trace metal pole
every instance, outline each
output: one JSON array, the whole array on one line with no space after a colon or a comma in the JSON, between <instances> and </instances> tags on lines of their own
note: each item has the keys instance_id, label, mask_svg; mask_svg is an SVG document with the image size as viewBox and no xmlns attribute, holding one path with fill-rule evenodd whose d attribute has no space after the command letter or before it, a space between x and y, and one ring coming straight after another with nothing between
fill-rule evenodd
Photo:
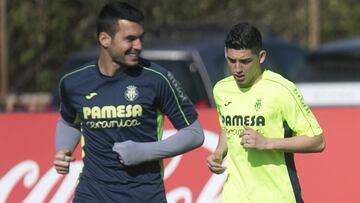
<instances>
[{"instance_id":1,"label":"metal pole","mask_svg":"<svg viewBox=\"0 0 360 203\"><path fill-rule=\"evenodd\" d=\"M310 0L308 1L309 5L308 7L309 15L309 29L308 44L310 49L314 49L318 47L320 43L320 15L319 0Z\"/></svg>"}]
</instances>

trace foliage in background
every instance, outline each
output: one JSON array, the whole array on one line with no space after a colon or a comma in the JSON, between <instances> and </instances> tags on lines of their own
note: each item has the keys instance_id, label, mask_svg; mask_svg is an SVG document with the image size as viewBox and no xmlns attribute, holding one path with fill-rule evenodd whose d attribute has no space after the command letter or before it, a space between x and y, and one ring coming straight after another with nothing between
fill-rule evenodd
<instances>
[{"instance_id":1,"label":"foliage in background","mask_svg":"<svg viewBox=\"0 0 360 203\"><path fill-rule=\"evenodd\" d=\"M56 85L64 60L72 51L95 44L96 43L95 32L95 21L96 17L94 14L100 5L95 1L57 1L35 0L26 1L16 0L8 1L8 28L10 87L10 91L20 92L25 91L50 91Z\"/></svg>"},{"instance_id":2,"label":"foliage in background","mask_svg":"<svg viewBox=\"0 0 360 203\"><path fill-rule=\"evenodd\" d=\"M10 92L50 91L56 86L62 70L62 66L67 56L74 51L92 46L97 43L95 32L95 22L98 11L108 0L59 0L55 1L41 0L8 0L7 5L7 21L9 52ZM181 37L186 36L178 33L184 30L194 30L203 31L202 35L212 29L224 32L232 25L240 21L249 21L258 26L264 33L276 35L289 40L295 41L306 47L308 32L308 18L307 1L260 0L256 1L250 0L225 0L221 1L213 0L154 0L150 1L132 0L128 2L142 9L146 16L145 27L148 32L148 38L163 36ZM321 41L330 41L341 38L352 37L358 35L360 27L356 25L360 20L360 4L355 0L330 0L321 2Z\"/></svg>"}]
</instances>

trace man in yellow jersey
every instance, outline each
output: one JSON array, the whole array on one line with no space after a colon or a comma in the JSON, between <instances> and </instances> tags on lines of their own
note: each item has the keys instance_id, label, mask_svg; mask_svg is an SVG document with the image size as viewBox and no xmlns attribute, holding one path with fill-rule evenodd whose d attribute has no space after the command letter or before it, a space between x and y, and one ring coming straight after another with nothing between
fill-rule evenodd
<instances>
[{"instance_id":1,"label":"man in yellow jersey","mask_svg":"<svg viewBox=\"0 0 360 203\"><path fill-rule=\"evenodd\" d=\"M280 75L269 70L264 70L261 66L266 57L266 51L262 49L262 40L261 35L257 28L247 23L240 23L232 27L225 41L225 54L232 76L220 80L215 86L213 91L219 117L221 129L218 146L215 151L207 160L208 167L213 173L220 174L227 170L227 179L223 189L222 202L227 203L283 203L302 202L301 191L293 159L293 153L307 153L322 152L325 147L325 143L320 126L309 108L304 102L300 93L294 84ZM288 126L291 131L291 135L286 135L284 126ZM223 159L228 155L227 167L223 166Z\"/></svg>"}]
</instances>

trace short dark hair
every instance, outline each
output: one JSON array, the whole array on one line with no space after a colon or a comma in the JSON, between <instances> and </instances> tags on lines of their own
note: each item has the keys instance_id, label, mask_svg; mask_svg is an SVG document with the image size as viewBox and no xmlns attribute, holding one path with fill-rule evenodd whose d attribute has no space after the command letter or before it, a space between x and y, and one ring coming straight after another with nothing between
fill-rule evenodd
<instances>
[{"instance_id":1,"label":"short dark hair","mask_svg":"<svg viewBox=\"0 0 360 203\"><path fill-rule=\"evenodd\" d=\"M144 16L142 12L136 8L126 3L122 2L115 2L107 4L103 7L98 16L96 24L97 28L97 34L98 36L101 32L105 32L108 33L112 38L119 29L118 22L118 20L123 19L139 23L144 19Z\"/></svg>"},{"instance_id":2,"label":"short dark hair","mask_svg":"<svg viewBox=\"0 0 360 203\"><path fill-rule=\"evenodd\" d=\"M240 23L233 26L229 32L226 38L225 43L225 47L228 48L240 50L241 49L250 49L254 52L258 53L262 48L262 39L260 31L255 27L248 23L244 22L245 23Z\"/></svg>"}]
</instances>

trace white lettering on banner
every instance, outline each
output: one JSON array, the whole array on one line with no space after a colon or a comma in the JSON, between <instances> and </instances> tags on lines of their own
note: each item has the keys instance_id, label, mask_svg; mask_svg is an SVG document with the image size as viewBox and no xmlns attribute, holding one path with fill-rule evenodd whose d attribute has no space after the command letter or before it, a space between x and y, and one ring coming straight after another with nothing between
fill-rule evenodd
<instances>
[{"instance_id":1,"label":"white lettering on banner","mask_svg":"<svg viewBox=\"0 0 360 203\"><path fill-rule=\"evenodd\" d=\"M6 201L17 184L24 178L24 182L23 183L26 188L33 188L22 202L25 203L40 202L44 202L57 183L61 180L62 175L57 174L54 168L52 166L39 180L39 165L34 161L30 160L26 160L19 163L7 172L0 180L0 203L5 202ZM70 199L76 186L78 176L82 167L82 161L74 161L70 167L70 173L64 177L61 184L50 201L55 203L68 202ZM214 203L219 202L220 193L226 176L225 173L221 175L212 175L204 186L195 203ZM167 198L169 203L175 203L182 199L186 203L191 203L194 198L191 189L185 186L181 186L179 187L167 192ZM205 139L203 147L212 153L215 149L217 144L218 136L216 133L206 130L204 130L205 134ZM175 172L181 161L183 155L179 155L170 159L170 162L166 165L164 177L165 180ZM175 133L175 130L164 130L164 139Z\"/></svg>"},{"instance_id":2,"label":"white lettering on banner","mask_svg":"<svg viewBox=\"0 0 360 203\"><path fill-rule=\"evenodd\" d=\"M51 168L41 179L33 190L29 194L23 202L24 203L43 202L51 190L58 181L62 176L58 174L54 168ZM62 202L66 202L71 196L76 186L77 179L82 168L82 161L76 161L71 163L70 170L69 174L66 175L59 188L50 202L55 202L59 203Z\"/></svg>"},{"instance_id":3,"label":"white lettering on banner","mask_svg":"<svg viewBox=\"0 0 360 203\"><path fill-rule=\"evenodd\" d=\"M164 180L165 180L173 174L180 163L182 156L181 154L170 159L170 161L166 166L164 173ZM177 132L176 130L165 130L163 134L163 140L169 137Z\"/></svg>"},{"instance_id":4,"label":"white lettering on banner","mask_svg":"<svg viewBox=\"0 0 360 203\"><path fill-rule=\"evenodd\" d=\"M186 187L179 187L169 192L167 192L166 197L168 202L172 202L176 203L182 200L183 200L184 203L192 203L192 193L190 189Z\"/></svg>"},{"instance_id":5,"label":"white lettering on banner","mask_svg":"<svg viewBox=\"0 0 360 203\"><path fill-rule=\"evenodd\" d=\"M57 175L56 171L53 169L49 169L46 174L40 179L32 190L27 196L24 200L23 203L42 202L44 202L46 198L47 195L58 181L61 177L62 176Z\"/></svg>"},{"instance_id":6,"label":"white lettering on banner","mask_svg":"<svg viewBox=\"0 0 360 203\"><path fill-rule=\"evenodd\" d=\"M72 163L71 162L70 170L69 174L66 176L63 182L57 191L54 196L51 200L50 203L55 203L66 202L67 199L68 201L71 195L72 195L75 188L76 187L79 175L82 170L83 165L82 161L76 161ZM53 170L54 171L55 171L54 167Z\"/></svg>"},{"instance_id":7,"label":"white lettering on banner","mask_svg":"<svg viewBox=\"0 0 360 203\"><path fill-rule=\"evenodd\" d=\"M222 187L225 182L226 178L226 172L223 173L219 175L213 174L203 188L203 189L200 193L198 198L196 202L199 203L215 203L220 202L220 195ZM216 133L204 129L205 137L204 143L202 147L206 149L211 152L214 152L216 148L218 141L218 137L219 137ZM224 163L226 166L226 160L225 158Z\"/></svg>"},{"instance_id":8,"label":"white lettering on banner","mask_svg":"<svg viewBox=\"0 0 360 203\"><path fill-rule=\"evenodd\" d=\"M200 193L196 203L215 203L220 202L220 195L222 187L225 182L226 178L226 173L224 173L219 175L213 174L205 185ZM184 200L185 203L192 202L192 193L190 189L186 187L180 187L168 192L166 196L169 203L176 203L180 200ZM216 133L204 129L205 138L204 143L202 147L206 149L211 152L215 151L217 144L218 140L218 136ZM175 170L177 166L180 162L180 158L179 160L173 160L182 155L172 158L170 163L167 166L165 170L165 178L171 175L171 173ZM164 130L164 139L168 137L176 132L175 130ZM169 174L166 174L168 170ZM176 162L173 164L172 162Z\"/></svg>"},{"instance_id":9,"label":"white lettering on banner","mask_svg":"<svg viewBox=\"0 0 360 203\"><path fill-rule=\"evenodd\" d=\"M27 188L31 187L36 181L38 179L39 173L39 168L36 162L29 160L25 160L17 165L12 169L5 174L0 180L0 202L5 202L8 197L15 186L23 177L24 179L24 186Z\"/></svg>"},{"instance_id":10,"label":"white lettering on banner","mask_svg":"<svg viewBox=\"0 0 360 203\"><path fill-rule=\"evenodd\" d=\"M11 192L19 181L24 177L24 186L28 188L32 187L38 181L39 175L39 168L38 164L34 161L30 160L26 160L18 164L7 173L4 176L0 181L0 202L5 202L9 196ZM44 202L48 194L54 186L62 176L62 175L57 174L54 168L51 168L39 181L33 189L27 196L23 201L23 203ZM71 169L69 174L65 177L56 193L50 202L66 202L71 196L73 192L76 185L77 178L81 170L82 166L82 161L76 161L70 164Z\"/></svg>"}]
</instances>

